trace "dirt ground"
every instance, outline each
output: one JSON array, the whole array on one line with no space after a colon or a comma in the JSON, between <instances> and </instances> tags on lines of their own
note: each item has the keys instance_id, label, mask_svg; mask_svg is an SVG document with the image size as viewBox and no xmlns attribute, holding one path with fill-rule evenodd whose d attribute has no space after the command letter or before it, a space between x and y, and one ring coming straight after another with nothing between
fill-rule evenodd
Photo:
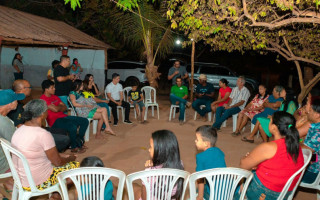
<instances>
[{"instance_id":1,"label":"dirt ground","mask_svg":"<svg viewBox=\"0 0 320 200\"><path fill-rule=\"evenodd\" d=\"M194 110L190 108L186 110L186 123L180 126L177 117L170 122L168 121L170 108L169 98L166 96L158 96L158 102L160 106L160 119L156 119L156 109L155 112L155 117L151 117L151 109L149 109L147 123L145 124L138 124L132 109L130 113L130 120L134 122L132 125L123 124L120 117L118 127L111 127L119 136L114 136L108 135L106 139L97 141L92 133L92 124L91 127L90 141L86 144L89 148L85 153L77 155L80 162L84 157L91 156L97 156L102 159L106 167L118 169L123 171L127 174L143 170L145 161L149 159L149 155L148 151L149 145L149 141L152 132L161 129L167 129L173 131L177 136L180 148L181 158L184 164L185 170L191 173L195 172L196 162L195 157L197 153L195 145L195 131L198 126L212 124L212 122L203 122L201 119L193 120L194 114ZM232 119L227 120L227 127L223 128L218 134L217 146L225 153L225 159L228 167L239 167L240 158L263 141L259 138L253 144L242 142L239 137L232 137ZM316 199L316 194L314 190L309 192L298 190L295 200L309 200ZM38 98L41 93L37 90L33 92L33 98ZM243 134L248 134L250 130L249 122Z\"/></svg>"}]
</instances>

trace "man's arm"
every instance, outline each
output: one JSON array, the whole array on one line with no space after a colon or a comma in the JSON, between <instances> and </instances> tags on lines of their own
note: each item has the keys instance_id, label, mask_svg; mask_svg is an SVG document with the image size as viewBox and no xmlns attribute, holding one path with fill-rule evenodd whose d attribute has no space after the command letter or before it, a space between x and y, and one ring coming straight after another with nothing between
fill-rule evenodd
<instances>
[{"instance_id":1,"label":"man's arm","mask_svg":"<svg viewBox=\"0 0 320 200\"><path fill-rule=\"evenodd\" d=\"M65 76L61 76L57 77L57 81L60 82L64 82L68 80L73 80L75 76L73 75L69 75Z\"/></svg>"},{"instance_id":2,"label":"man's arm","mask_svg":"<svg viewBox=\"0 0 320 200\"><path fill-rule=\"evenodd\" d=\"M57 106L53 104L48 105L48 109L54 112L64 112L66 109L67 111L67 109L66 105L62 102L60 102Z\"/></svg>"}]
</instances>

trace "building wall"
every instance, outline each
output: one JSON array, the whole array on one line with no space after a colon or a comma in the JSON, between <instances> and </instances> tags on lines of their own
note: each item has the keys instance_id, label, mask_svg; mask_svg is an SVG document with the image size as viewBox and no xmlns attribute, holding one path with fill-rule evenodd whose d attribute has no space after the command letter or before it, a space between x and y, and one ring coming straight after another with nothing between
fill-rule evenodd
<instances>
[{"instance_id":1,"label":"building wall","mask_svg":"<svg viewBox=\"0 0 320 200\"><path fill-rule=\"evenodd\" d=\"M56 48L27 47L19 47L19 52L23 57L23 62L25 66L24 71L24 79L28 80L31 83L32 87L41 87L41 82L46 79L48 70L51 68L51 62L56 59L58 61L61 55L61 51ZM83 69L81 76L82 80L86 74L89 73L94 75L95 81L101 91L102 91L104 84L104 77L105 59L104 50L77 49L73 49L69 48L68 54L70 57L72 63L72 58L77 58ZM10 88L14 80L13 70L14 71L11 63L14 56L18 52L14 49L15 47L2 46L0 58L0 88L5 89Z\"/></svg>"}]
</instances>

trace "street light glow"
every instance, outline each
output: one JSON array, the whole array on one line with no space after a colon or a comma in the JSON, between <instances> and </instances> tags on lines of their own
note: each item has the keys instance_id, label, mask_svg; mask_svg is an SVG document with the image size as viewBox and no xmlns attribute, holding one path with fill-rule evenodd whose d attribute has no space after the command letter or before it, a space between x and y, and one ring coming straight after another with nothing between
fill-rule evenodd
<instances>
[{"instance_id":1,"label":"street light glow","mask_svg":"<svg viewBox=\"0 0 320 200\"><path fill-rule=\"evenodd\" d=\"M178 40L176 40L176 44L179 45L181 44L181 42L178 38Z\"/></svg>"}]
</instances>

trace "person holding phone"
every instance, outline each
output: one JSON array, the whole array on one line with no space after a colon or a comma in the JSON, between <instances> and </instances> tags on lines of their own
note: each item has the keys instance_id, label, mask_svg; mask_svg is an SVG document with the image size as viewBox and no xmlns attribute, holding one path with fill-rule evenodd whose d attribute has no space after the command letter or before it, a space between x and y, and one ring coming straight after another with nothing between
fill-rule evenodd
<instances>
[{"instance_id":1,"label":"person holding phone","mask_svg":"<svg viewBox=\"0 0 320 200\"><path fill-rule=\"evenodd\" d=\"M176 80L179 76L183 80L183 84L187 86L188 86L188 77L189 79L188 73L185 66L181 66L180 63L181 62L177 60L173 63L175 64L169 69L168 76L168 80L172 80L172 85L176 85Z\"/></svg>"}]
</instances>

